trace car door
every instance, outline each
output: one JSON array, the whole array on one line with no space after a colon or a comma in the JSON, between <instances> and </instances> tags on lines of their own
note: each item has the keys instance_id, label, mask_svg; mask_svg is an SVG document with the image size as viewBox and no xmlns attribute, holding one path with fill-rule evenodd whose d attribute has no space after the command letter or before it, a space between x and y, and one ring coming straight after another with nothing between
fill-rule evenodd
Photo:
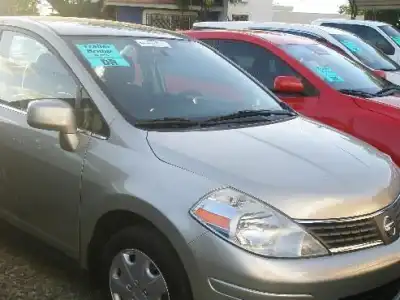
<instances>
[{"instance_id":1,"label":"car door","mask_svg":"<svg viewBox=\"0 0 400 300\"><path fill-rule=\"evenodd\" d=\"M301 79L305 87L304 94L291 94L275 93L278 97L290 105L294 109L302 113L314 114L319 97L318 92L307 80L294 70L282 59L267 49L253 43L246 41L222 39L215 41L208 39L202 41L214 46L221 52L239 65L262 83L269 89L274 91L274 82L276 77L281 76L293 76Z\"/></svg>"},{"instance_id":2,"label":"car door","mask_svg":"<svg viewBox=\"0 0 400 300\"><path fill-rule=\"evenodd\" d=\"M58 133L49 131L35 129L28 126L26 119L27 106L32 100L53 99L62 99L74 106L82 89L70 70L54 49L33 33L11 29L5 29L0 44L1 54L0 61L15 68L0 69L0 81L7 81L7 85L0 89L0 171L1 187L0 210L1 214L14 224L23 229L43 239L67 253L72 254L77 251L79 243L79 211L81 172L86 149L90 136L85 134L81 133L79 148L74 152L66 152L60 148ZM17 44L23 41L35 46L37 53L32 53L34 49L21 53L22 48Z\"/></svg>"}]
</instances>

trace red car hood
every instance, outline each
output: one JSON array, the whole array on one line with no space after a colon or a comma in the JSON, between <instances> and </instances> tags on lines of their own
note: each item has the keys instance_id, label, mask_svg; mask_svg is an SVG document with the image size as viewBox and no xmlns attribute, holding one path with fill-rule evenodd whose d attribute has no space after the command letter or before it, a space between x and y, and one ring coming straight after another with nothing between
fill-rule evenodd
<instances>
[{"instance_id":1,"label":"red car hood","mask_svg":"<svg viewBox=\"0 0 400 300\"><path fill-rule=\"evenodd\" d=\"M355 102L361 107L375 112L383 114L396 119L400 119L400 94L396 94L398 95L394 95L382 97L368 98L369 99L359 98L355 98Z\"/></svg>"}]
</instances>

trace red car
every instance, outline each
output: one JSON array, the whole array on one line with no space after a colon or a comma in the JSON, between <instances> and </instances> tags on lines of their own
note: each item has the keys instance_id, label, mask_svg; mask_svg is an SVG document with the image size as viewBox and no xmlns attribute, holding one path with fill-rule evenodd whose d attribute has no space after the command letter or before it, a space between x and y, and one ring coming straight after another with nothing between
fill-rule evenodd
<instances>
[{"instance_id":1,"label":"red car","mask_svg":"<svg viewBox=\"0 0 400 300\"><path fill-rule=\"evenodd\" d=\"M370 71L358 63L351 60L331 49L313 40L282 33L270 32L245 31L209 30L184 31L188 36L201 40L218 50L240 66L275 93L278 97L302 114L355 136L373 145L391 156L394 161L400 166L400 93L400 87L392 84L376 73Z\"/></svg>"}]
</instances>

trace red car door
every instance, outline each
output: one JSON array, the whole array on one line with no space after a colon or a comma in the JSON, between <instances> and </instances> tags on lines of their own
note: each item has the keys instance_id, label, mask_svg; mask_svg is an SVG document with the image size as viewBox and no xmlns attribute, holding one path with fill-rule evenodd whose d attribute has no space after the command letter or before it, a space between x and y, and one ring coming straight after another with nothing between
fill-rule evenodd
<instances>
[{"instance_id":1,"label":"red car door","mask_svg":"<svg viewBox=\"0 0 400 300\"><path fill-rule=\"evenodd\" d=\"M310 115L311 118L312 114L315 118L318 115L316 107L318 106L318 102L320 98L318 94L313 95L309 96L297 95L291 95L281 94L277 93L277 96L282 100L288 104L295 110L303 114L306 113Z\"/></svg>"}]
</instances>

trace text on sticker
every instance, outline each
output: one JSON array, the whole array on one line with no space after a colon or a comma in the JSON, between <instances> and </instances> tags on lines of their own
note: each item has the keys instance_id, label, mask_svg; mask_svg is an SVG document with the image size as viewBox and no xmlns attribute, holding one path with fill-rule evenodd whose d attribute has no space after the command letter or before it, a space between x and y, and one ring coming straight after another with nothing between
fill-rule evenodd
<instances>
[{"instance_id":1,"label":"text on sticker","mask_svg":"<svg viewBox=\"0 0 400 300\"><path fill-rule=\"evenodd\" d=\"M361 48L357 46L354 42L346 40L342 40L341 43L348 49L352 52L357 53L361 51Z\"/></svg>"},{"instance_id":2,"label":"text on sticker","mask_svg":"<svg viewBox=\"0 0 400 300\"><path fill-rule=\"evenodd\" d=\"M102 66L106 67L117 66L126 67L130 66L128 62L124 59L116 48L113 44L80 44L76 46L81 53L84 57L90 64L93 68Z\"/></svg>"},{"instance_id":3,"label":"text on sticker","mask_svg":"<svg viewBox=\"0 0 400 300\"><path fill-rule=\"evenodd\" d=\"M165 48L171 48L170 44L168 42L160 40L144 40L140 39L142 40L136 40L136 41L140 46L144 47L148 47Z\"/></svg>"},{"instance_id":4,"label":"text on sticker","mask_svg":"<svg viewBox=\"0 0 400 300\"><path fill-rule=\"evenodd\" d=\"M329 82L344 82L344 80L335 72L329 67L316 67L316 70L317 72L321 77Z\"/></svg>"},{"instance_id":5,"label":"text on sticker","mask_svg":"<svg viewBox=\"0 0 400 300\"><path fill-rule=\"evenodd\" d=\"M395 42L396 44L400 45L400 37L396 36L397 37L392 37L392 38Z\"/></svg>"}]
</instances>

